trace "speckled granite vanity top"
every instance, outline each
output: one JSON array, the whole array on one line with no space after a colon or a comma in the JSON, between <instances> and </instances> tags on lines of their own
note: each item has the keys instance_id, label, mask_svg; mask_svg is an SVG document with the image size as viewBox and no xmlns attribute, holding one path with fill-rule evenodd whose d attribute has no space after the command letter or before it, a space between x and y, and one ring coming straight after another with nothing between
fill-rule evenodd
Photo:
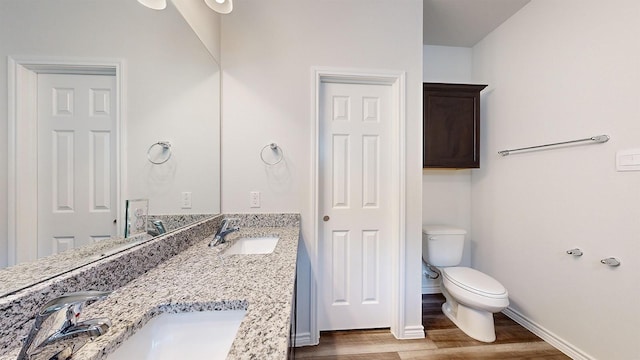
<instances>
[{"instance_id":1,"label":"speckled granite vanity top","mask_svg":"<svg viewBox=\"0 0 640 360\"><path fill-rule=\"evenodd\" d=\"M252 223L246 219L243 223L250 226L228 236L228 242L214 248L207 247L212 235L198 242L114 291L106 300L100 301L86 307L82 318L107 317L113 322L107 333L84 346L72 359L78 360L103 359L152 318L162 313L192 311L246 309L246 314L229 353L228 359L287 359L287 353L292 302L294 288L299 230L299 223L278 227L261 227L259 221ZM225 251L238 237L252 237L276 235L281 239L272 253L249 255L226 255ZM19 348L4 356L0 356L0 360L16 359Z\"/></svg>"}]
</instances>

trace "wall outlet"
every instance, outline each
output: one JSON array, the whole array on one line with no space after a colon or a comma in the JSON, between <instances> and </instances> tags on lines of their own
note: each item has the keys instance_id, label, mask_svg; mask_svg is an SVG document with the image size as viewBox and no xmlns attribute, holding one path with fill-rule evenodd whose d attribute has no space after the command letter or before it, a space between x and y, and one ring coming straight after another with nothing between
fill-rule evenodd
<instances>
[{"instance_id":1,"label":"wall outlet","mask_svg":"<svg viewBox=\"0 0 640 360\"><path fill-rule=\"evenodd\" d=\"M189 209L192 208L192 192L182 192L181 199L181 208L185 209Z\"/></svg>"},{"instance_id":2,"label":"wall outlet","mask_svg":"<svg viewBox=\"0 0 640 360\"><path fill-rule=\"evenodd\" d=\"M258 191L251 191L249 195L250 205L251 208L260 208L260 192Z\"/></svg>"}]
</instances>

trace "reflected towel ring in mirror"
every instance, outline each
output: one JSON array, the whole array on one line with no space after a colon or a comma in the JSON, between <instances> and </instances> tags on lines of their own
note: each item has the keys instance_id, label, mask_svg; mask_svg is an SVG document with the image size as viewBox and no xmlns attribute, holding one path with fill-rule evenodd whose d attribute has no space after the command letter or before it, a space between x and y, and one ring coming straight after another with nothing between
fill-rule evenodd
<instances>
[{"instance_id":1,"label":"reflected towel ring in mirror","mask_svg":"<svg viewBox=\"0 0 640 360\"><path fill-rule=\"evenodd\" d=\"M154 164L162 164L166 162L170 159L172 154L171 151L171 146L170 142L166 141L160 141L153 144L148 148L147 155L149 161ZM153 160L152 157L157 158L159 157L159 159ZM156 147L160 147L160 149L153 149ZM152 150L154 150L154 154L152 156Z\"/></svg>"},{"instance_id":2,"label":"reflected towel ring in mirror","mask_svg":"<svg viewBox=\"0 0 640 360\"><path fill-rule=\"evenodd\" d=\"M271 143L264 146L261 150L260 155L261 159L265 164L270 165L275 165L282 161L284 156L284 153L281 147L280 147L275 143ZM270 162L266 160L264 155L265 151L268 147L269 148L275 153L276 160L271 162Z\"/></svg>"}]
</instances>

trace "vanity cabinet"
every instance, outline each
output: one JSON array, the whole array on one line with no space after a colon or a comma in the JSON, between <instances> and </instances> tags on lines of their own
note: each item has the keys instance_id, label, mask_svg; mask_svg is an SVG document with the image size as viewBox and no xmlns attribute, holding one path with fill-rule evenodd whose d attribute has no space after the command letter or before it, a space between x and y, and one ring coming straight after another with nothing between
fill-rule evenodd
<instances>
[{"instance_id":1,"label":"vanity cabinet","mask_svg":"<svg viewBox=\"0 0 640 360\"><path fill-rule=\"evenodd\" d=\"M487 85L453 84L436 83L423 83L423 168L480 168L480 93Z\"/></svg>"}]
</instances>

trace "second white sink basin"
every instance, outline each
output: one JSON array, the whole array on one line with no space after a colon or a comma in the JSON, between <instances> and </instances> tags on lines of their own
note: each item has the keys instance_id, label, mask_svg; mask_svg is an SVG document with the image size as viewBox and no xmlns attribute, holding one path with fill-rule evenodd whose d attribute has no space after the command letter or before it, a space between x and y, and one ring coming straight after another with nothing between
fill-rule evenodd
<instances>
[{"instance_id":1,"label":"second white sink basin","mask_svg":"<svg viewBox=\"0 0 640 360\"><path fill-rule=\"evenodd\" d=\"M231 247L226 250L226 255L237 254L267 254L273 252L278 242L279 237L273 236L265 236L263 237L245 237L239 238L235 240Z\"/></svg>"},{"instance_id":2,"label":"second white sink basin","mask_svg":"<svg viewBox=\"0 0 640 360\"><path fill-rule=\"evenodd\" d=\"M229 310L225 311L210 311L169 314L162 314L152 319L148 323L129 338L113 353L108 356L107 360L164 360L187 359L226 359L239 327L246 313L246 310Z\"/></svg>"}]
</instances>

